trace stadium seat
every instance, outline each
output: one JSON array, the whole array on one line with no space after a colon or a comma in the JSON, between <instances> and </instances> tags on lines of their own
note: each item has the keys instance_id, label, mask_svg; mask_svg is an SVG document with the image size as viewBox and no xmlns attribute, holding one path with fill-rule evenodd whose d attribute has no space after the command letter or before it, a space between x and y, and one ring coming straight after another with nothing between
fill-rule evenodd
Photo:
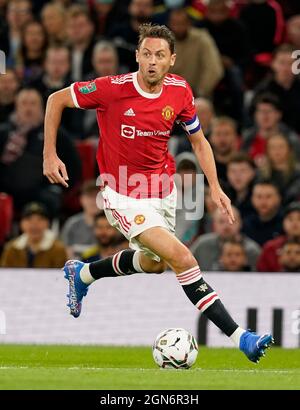
<instances>
[{"instance_id":1,"label":"stadium seat","mask_svg":"<svg viewBox=\"0 0 300 410\"><path fill-rule=\"evenodd\" d=\"M76 143L76 147L80 156L82 164L82 182L95 178L95 170L96 160L95 158L96 154L96 150L95 145L93 142L89 141L77 141Z\"/></svg>"},{"instance_id":2,"label":"stadium seat","mask_svg":"<svg viewBox=\"0 0 300 410\"><path fill-rule=\"evenodd\" d=\"M64 198L64 202L63 207L65 211L69 216L80 211L81 207L79 200L80 187L84 181L88 180L95 179L96 171L96 148L95 144L91 141L76 141L76 147L78 151L81 160L82 168L82 174L81 179L78 183L65 193Z\"/></svg>"},{"instance_id":3,"label":"stadium seat","mask_svg":"<svg viewBox=\"0 0 300 410\"><path fill-rule=\"evenodd\" d=\"M1 220L0 227L0 245L2 245L8 236L11 231L12 226L13 214L13 200L11 196L5 193L0 192L0 222Z\"/></svg>"}]
</instances>

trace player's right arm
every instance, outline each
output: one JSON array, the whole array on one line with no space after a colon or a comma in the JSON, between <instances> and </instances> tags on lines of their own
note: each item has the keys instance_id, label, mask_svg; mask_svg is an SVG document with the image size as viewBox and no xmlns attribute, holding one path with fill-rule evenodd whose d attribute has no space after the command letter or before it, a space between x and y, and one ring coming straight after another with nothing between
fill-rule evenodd
<instances>
[{"instance_id":1,"label":"player's right arm","mask_svg":"<svg viewBox=\"0 0 300 410\"><path fill-rule=\"evenodd\" d=\"M56 151L56 144L57 134L60 123L63 110L67 107L71 108L92 109L96 109L100 111L104 111L109 103L114 98L111 86L111 81L110 77L102 77L91 81L83 82L76 82L69 87L54 93L48 98L45 117L44 156L44 175L48 178L51 183L59 183L68 188L67 181L68 177L65 165L58 157Z\"/></svg>"},{"instance_id":2,"label":"player's right arm","mask_svg":"<svg viewBox=\"0 0 300 410\"><path fill-rule=\"evenodd\" d=\"M47 102L46 108L44 128L44 140L43 163L43 174L48 178L51 183L59 183L68 188L68 174L64 163L59 158L56 151L57 132L61 121L62 112L66 107L75 108L71 93L70 87L67 87L50 95Z\"/></svg>"}]
</instances>

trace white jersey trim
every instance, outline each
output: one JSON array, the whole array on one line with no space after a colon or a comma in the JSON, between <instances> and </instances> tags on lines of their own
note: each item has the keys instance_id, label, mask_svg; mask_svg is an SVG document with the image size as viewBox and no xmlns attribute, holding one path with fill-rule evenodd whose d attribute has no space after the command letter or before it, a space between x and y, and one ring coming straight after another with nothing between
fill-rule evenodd
<instances>
[{"instance_id":1,"label":"white jersey trim","mask_svg":"<svg viewBox=\"0 0 300 410\"><path fill-rule=\"evenodd\" d=\"M78 102L74 89L75 82L74 84L73 82L70 86L71 94L73 102L76 108L81 108L78 103Z\"/></svg>"},{"instance_id":2,"label":"white jersey trim","mask_svg":"<svg viewBox=\"0 0 300 410\"><path fill-rule=\"evenodd\" d=\"M133 81L132 76L132 74L126 74L128 75L124 75L121 77L117 78L113 78L111 79L111 83L116 84L122 84L126 82L131 82Z\"/></svg>"},{"instance_id":3,"label":"white jersey trim","mask_svg":"<svg viewBox=\"0 0 300 410\"><path fill-rule=\"evenodd\" d=\"M163 88L160 89L162 90L158 93L154 94L155 93L150 93L146 92L143 90L142 89L138 83L137 76L137 72L134 72L133 75L133 83L136 90L139 94L146 98L150 99L154 99L160 97L160 96L162 92Z\"/></svg>"},{"instance_id":4,"label":"white jersey trim","mask_svg":"<svg viewBox=\"0 0 300 410\"><path fill-rule=\"evenodd\" d=\"M169 85L180 86L184 88L186 88L186 82L182 80L178 80L173 78L167 77L165 77L164 82L165 85Z\"/></svg>"},{"instance_id":5,"label":"white jersey trim","mask_svg":"<svg viewBox=\"0 0 300 410\"><path fill-rule=\"evenodd\" d=\"M178 83L180 83L184 85L186 85L186 81L184 80L179 80L175 78L171 77L167 77L167 75L164 80L167 81Z\"/></svg>"}]
</instances>

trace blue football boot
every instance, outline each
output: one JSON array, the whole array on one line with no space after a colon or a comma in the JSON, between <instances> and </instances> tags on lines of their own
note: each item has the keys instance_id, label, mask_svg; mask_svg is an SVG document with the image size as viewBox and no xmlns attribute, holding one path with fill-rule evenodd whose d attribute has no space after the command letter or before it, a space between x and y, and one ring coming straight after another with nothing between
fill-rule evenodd
<instances>
[{"instance_id":1,"label":"blue football boot","mask_svg":"<svg viewBox=\"0 0 300 410\"><path fill-rule=\"evenodd\" d=\"M69 302L67 305L70 309L70 314L76 318L80 316L82 305L82 300L84 296L86 296L88 290L88 286L81 280L80 276L80 272L85 263L75 260L70 260L65 263L63 270L65 274L65 278L69 281L69 292L66 296L69 298Z\"/></svg>"},{"instance_id":2,"label":"blue football boot","mask_svg":"<svg viewBox=\"0 0 300 410\"><path fill-rule=\"evenodd\" d=\"M247 356L249 360L253 362L258 363L261 357L265 355L265 350L271 346L275 342L271 334L265 334L261 336L257 335L254 333L249 331L245 331L241 336L240 340L240 344L239 349Z\"/></svg>"}]
</instances>

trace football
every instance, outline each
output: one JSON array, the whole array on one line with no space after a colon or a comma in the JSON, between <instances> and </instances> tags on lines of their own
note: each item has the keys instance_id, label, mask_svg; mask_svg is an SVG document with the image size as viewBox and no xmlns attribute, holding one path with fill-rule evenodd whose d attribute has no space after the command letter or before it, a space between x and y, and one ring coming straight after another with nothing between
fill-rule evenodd
<instances>
[{"instance_id":1,"label":"football","mask_svg":"<svg viewBox=\"0 0 300 410\"><path fill-rule=\"evenodd\" d=\"M170 328L160 333L157 337L153 345L153 356L154 360L158 366L164 369L188 369L195 363L198 353L198 346L194 337L184 329L180 328Z\"/></svg>"}]
</instances>

